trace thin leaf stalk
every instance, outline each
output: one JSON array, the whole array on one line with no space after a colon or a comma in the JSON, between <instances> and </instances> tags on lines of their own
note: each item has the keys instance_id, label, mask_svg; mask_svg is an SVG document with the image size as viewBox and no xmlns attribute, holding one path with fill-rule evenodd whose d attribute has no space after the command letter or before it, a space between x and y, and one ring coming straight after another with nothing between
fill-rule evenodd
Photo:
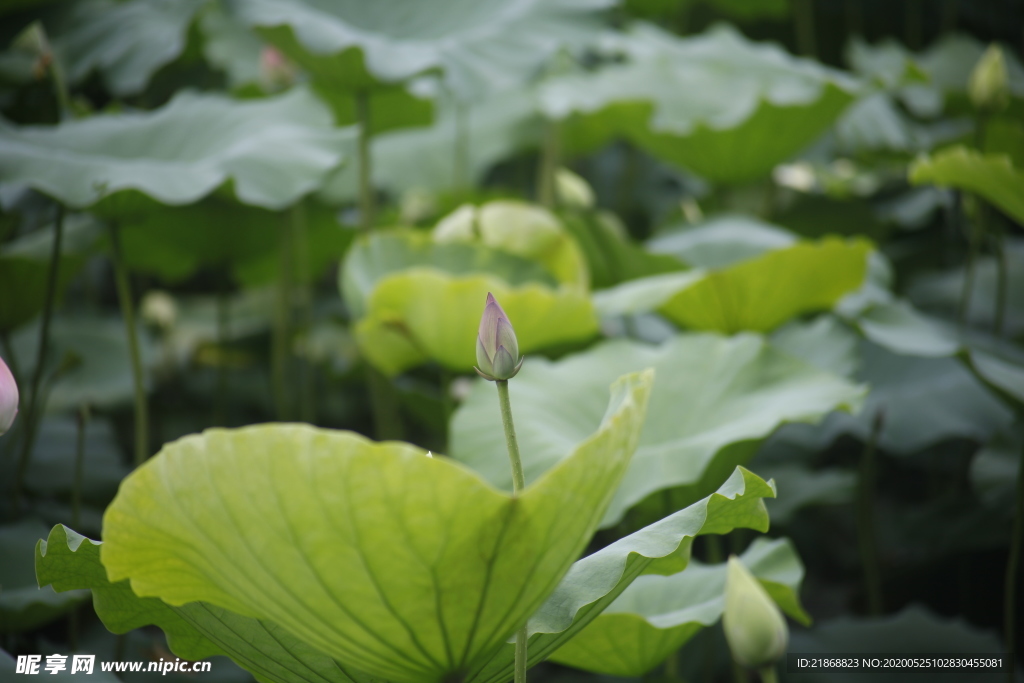
<instances>
[{"instance_id":1,"label":"thin leaf stalk","mask_svg":"<svg viewBox=\"0 0 1024 683\"><path fill-rule=\"evenodd\" d=\"M293 249L290 220L286 217L280 233L279 268L275 296L271 343L271 359L272 389L276 416L279 421L291 420L291 393L289 389L289 365L291 353L292 325Z\"/></svg>"},{"instance_id":2,"label":"thin leaf stalk","mask_svg":"<svg viewBox=\"0 0 1024 683\"><path fill-rule=\"evenodd\" d=\"M374 190L372 184L372 162L370 146L370 123L371 117L369 92L365 90L359 90L354 95L357 120L359 125L358 147L359 177L359 210L360 226L363 231L369 231L372 227L374 222L375 204Z\"/></svg>"},{"instance_id":3,"label":"thin leaf stalk","mask_svg":"<svg viewBox=\"0 0 1024 683\"><path fill-rule=\"evenodd\" d=\"M308 224L305 200L301 199L291 208L291 232L296 275L294 286L298 305L298 326L305 340L308 340L312 324L312 280L309 256ZM308 345L304 344L300 369L301 384L299 396L299 415L302 420L308 422L315 421L314 375L308 352Z\"/></svg>"},{"instance_id":4,"label":"thin leaf stalk","mask_svg":"<svg viewBox=\"0 0 1024 683\"><path fill-rule=\"evenodd\" d=\"M76 441L74 473L72 492L72 524L75 529L79 528L84 470L85 436L90 414L88 405L83 403L79 408L76 418Z\"/></svg>"},{"instance_id":5,"label":"thin leaf stalk","mask_svg":"<svg viewBox=\"0 0 1024 683\"><path fill-rule=\"evenodd\" d=\"M1016 681L1014 673L1017 641L1016 624L1017 589L1020 578L1020 569L1022 549L1024 542L1024 448L1022 448L1016 482L1014 515L1011 533L1009 554L1005 576L1004 597L1004 633L1008 661L1007 676L1008 683Z\"/></svg>"},{"instance_id":6,"label":"thin leaf stalk","mask_svg":"<svg viewBox=\"0 0 1024 683\"><path fill-rule=\"evenodd\" d=\"M758 672L763 683L778 683L777 673L774 665L770 665L759 669Z\"/></svg>"},{"instance_id":7,"label":"thin leaf stalk","mask_svg":"<svg viewBox=\"0 0 1024 683\"><path fill-rule=\"evenodd\" d=\"M560 124L553 120L547 120L544 125L544 134L540 160L540 166L537 179L537 196L540 204L550 209L556 208L556 198L555 175L560 162L561 150Z\"/></svg>"},{"instance_id":8,"label":"thin leaf stalk","mask_svg":"<svg viewBox=\"0 0 1024 683\"><path fill-rule=\"evenodd\" d=\"M868 605L868 613L872 616L880 616L883 611L880 564L878 554L875 521L874 499L877 463L877 445L884 422L884 413L877 412L873 421L872 429L864 448L860 464L857 494L857 528L860 551L864 572L865 591Z\"/></svg>"},{"instance_id":9,"label":"thin leaf stalk","mask_svg":"<svg viewBox=\"0 0 1024 683\"><path fill-rule=\"evenodd\" d=\"M42 379L45 369L49 344L49 332L56 295L60 263L61 248L66 208L58 203L53 240L48 268L48 273L42 318L37 348L36 361L32 374L27 406L24 417L25 421L24 438L16 472L13 495L15 510L20 509L21 494L37 431L39 418L43 405L39 399Z\"/></svg>"},{"instance_id":10,"label":"thin leaf stalk","mask_svg":"<svg viewBox=\"0 0 1024 683\"><path fill-rule=\"evenodd\" d=\"M367 363L366 368L367 383L369 391L371 408L374 420L375 436L378 441L391 440L401 440L404 435L404 428L398 404L398 398L390 381L378 370Z\"/></svg>"},{"instance_id":11,"label":"thin leaf stalk","mask_svg":"<svg viewBox=\"0 0 1024 683\"><path fill-rule=\"evenodd\" d=\"M508 380L496 380L502 419L511 468L513 483L513 493L518 496L525 487L525 479L512 414L508 388ZM516 633L514 675L513 683L525 683L526 679L528 634L526 624Z\"/></svg>"},{"instance_id":12,"label":"thin leaf stalk","mask_svg":"<svg viewBox=\"0 0 1024 683\"><path fill-rule=\"evenodd\" d=\"M230 325L230 301L226 283L217 295L216 304L216 331L218 347L220 351L217 368L215 404L214 416L216 425L227 426L228 401L227 394L228 388L227 367L224 356L224 350L228 342Z\"/></svg>"},{"instance_id":13,"label":"thin leaf stalk","mask_svg":"<svg viewBox=\"0 0 1024 683\"><path fill-rule=\"evenodd\" d=\"M469 108L467 104L456 99L454 103L455 114L454 123L453 176L454 189L459 190L469 187L469 147L470 143Z\"/></svg>"},{"instance_id":14,"label":"thin leaf stalk","mask_svg":"<svg viewBox=\"0 0 1024 683\"><path fill-rule=\"evenodd\" d=\"M136 466L143 464L148 457L149 429L148 403L144 383L141 354L135 315L135 309L127 267L124 262L121 245L119 225L112 223L110 227L111 233L111 259L114 270L115 283L123 320L125 325L133 383L134 405L134 462Z\"/></svg>"}]
</instances>

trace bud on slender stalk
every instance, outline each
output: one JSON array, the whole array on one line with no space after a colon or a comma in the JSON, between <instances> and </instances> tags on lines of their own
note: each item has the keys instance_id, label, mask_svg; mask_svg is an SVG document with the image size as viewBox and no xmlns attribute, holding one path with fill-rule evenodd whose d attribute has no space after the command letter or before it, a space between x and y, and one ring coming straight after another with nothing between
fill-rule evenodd
<instances>
[{"instance_id":1,"label":"bud on slender stalk","mask_svg":"<svg viewBox=\"0 0 1024 683\"><path fill-rule=\"evenodd\" d=\"M478 366L474 368L480 376L491 381L510 379L518 373L522 365L523 359L519 357L518 343L514 330L505 313L492 294L488 293L484 312L482 316L477 338L476 353Z\"/></svg>"},{"instance_id":2,"label":"bud on slender stalk","mask_svg":"<svg viewBox=\"0 0 1024 683\"><path fill-rule=\"evenodd\" d=\"M743 666L759 670L770 666L785 654L788 642L788 631L785 619L772 599L758 581L736 557L729 558L725 594L725 609L723 615L724 632L734 659Z\"/></svg>"},{"instance_id":3,"label":"bud on slender stalk","mask_svg":"<svg viewBox=\"0 0 1024 683\"><path fill-rule=\"evenodd\" d=\"M1008 75L1005 59L1001 48L993 43L984 53L974 68L969 78L968 89L971 100L975 107L984 111L995 112L1005 107L1009 99Z\"/></svg>"},{"instance_id":4,"label":"bud on slender stalk","mask_svg":"<svg viewBox=\"0 0 1024 683\"><path fill-rule=\"evenodd\" d=\"M5 433L11 426L18 411L19 399L19 393L17 385L13 376L5 362L0 357L0 434Z\"/></svg>"}]
</instances>

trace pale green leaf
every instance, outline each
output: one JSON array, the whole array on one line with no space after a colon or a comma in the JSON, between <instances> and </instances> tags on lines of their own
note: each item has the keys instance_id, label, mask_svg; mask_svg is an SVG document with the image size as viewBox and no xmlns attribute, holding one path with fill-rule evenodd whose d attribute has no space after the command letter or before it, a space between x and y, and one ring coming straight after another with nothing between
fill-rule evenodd
<instances>
[{"instance_id":1,"label":"pale green leaf","mask_svg":"<svg viewBox=\"0 0 1024 683\"><path fill-rule=\"evenodd\" d=\"M751 454L752 446L787 421L817 422L833 409L858 407L865 389L777 351L756 335L741 335L731 338L710 334L678 335L658 347L622 340L610 341L555 363L530 356L509 386L526 479L532 482L559 462L600 423L604 407L599 397L600 388L622 373L652 366L658 374L637 454L602 524L606 526L620 519L626 510L656 491L679 486L681 506L712 493L730 473ZM479 381L451 420L451 455L470 465L498 487L510 488L497 401L491 386Z\"/></svg>"},{"instance_id":2,"label":"pale green leaf","mask_svg":"<svg viewBox=\"0 0 1024 683\"><path fill-rule=\"evenodd\" d=\"M58 592L92 590L95 613L110 631L120 634L149 625L156 625L165 632L171 651L182 658L197 660L216 655L227 655L261 681L276 683L369 683L372 678L354 670L347 670L336 662L305 644L275 624L240 616L222 608L199 602L173 607L154 597L141 598L133 593L128 581L110 582L100 559L100 543L87 538L62 525L56 525L46 539L37 541L35 556L37 580L41 586L51 586Z\"/></svg>"},{"instance_id":3,"label":"pale green leaf","mask_svg":"<svg viewBox=\"0 0 1024 683\"><path fill-rule=\"evenodd\" d=\"M95 71L100 72L108 89L117 96L135 95L142 91L159 68L177 59L185 47L189 25L206 0L132 0L125 2L113 2L109 0L92 0L75 4L68 16L63 19L65 29L54 36L53 47L71 82L78 83Z\"/></svg>"},{"instance_id":4,"label":"pale green leaf","mask_svg":"<svg viewBox=\"0 0 1024 683\"><path fill-rule=\"evenodd\" d=\"M778 249L789 247L797 241L796 235L780 227L741 214L716 216L700 224L667 231L648 241L647 248L654 253L669 254L692 266L700 268L721 268Z\"/></svg>"},{"instance_id":5,"label":"pale green leaf","mask_svg":"<svg viewBox=\"0 0 1024 683\"><path fill-rule=\"evenodd\" d=\"M564 343L584 341L598 334L598 322L589 298L574 287L565 286L555 289L534 283L512 286L493 276L479 275L455 276L432 268L413 268L389 276L379 282L370 295L367 316L356 323L356 338L367 359L390 376L431 359L453 370L469 372L476 363L476 338L487 293L492 293L504 308L516 333L521 354Z\"/></svg>"},{"instance_id":6,"label":"pale green leaf","mask_svg":"<svg viewBox=\"0 0 1024 683\"><path fill-rule=\"evenodd\" d=\"M638 677L648 673L702 629L716 623L722 616L727 565L706 565L692 560L684 571L670 576L641 575L590 624L551 657L552 661L597 673L619 676ZM799 604L798 592L803 576L803 567L793 545L786 538L773 541L758 538L739 558L787 614L806 624L810 620Z\"/></svg>"},{"instance_id":7,"label":"pale green leaf","mask_svg":"<svg viewBox=\"0 0 1024 683\"><path fill-rule=\"evenodd\" d=\"M569 641L594 619L638 577L662 559L673 555L699 534L724 534L736 528L749 528L764 532L769 527L763 499L775 496L774 486L742 468L737 468L717 491L690 506L615 542L575 563L554 592L528 622L529 636L528 658L531 664L545 660L560 647ZM468 683L502 683L511 677L514 658L513 645L507 644L483 669L473 672L467 679Z\"/></svg>"},{"instance_id":8,"label":"pale green leaf","mask_svg":"<svg viewBox=\"0 0 1024 683\"><path fill-rule=\"evenodd\" d=\"M682 166L714 182L738 183L757 179L820 136L852 100L858 84L848 76L810 61L793 57L776 46L751 43L734 29L720 25L699 36L679 39L651 26L638 25L628 34L623 46L633 60L603 68L595 73L563 76L545 83L540 90L541 107L549 117L567 121L563 128L567 150L574 152L589 151L620 135L628 138L659 159Z\"/></svg>"},{"instance_id":9,"label":"pale green leaf","mask_svg":"<svg viewBox=\"0 0 1024 683\"><path fill-rule=\"evenodd\" d=\"M430 70L440 70L447 88L466 99L520 83L535 72L560 48L574 46L594 36L599 25L595 12L610 6L609 0L477 0L444 0L440 2L410 4L401 0L326 4L303 0L245 0L235 8L246 23L262 28L264 34L315 74L332 74L334 82L349 89L373 87L378 82L397 82Z\"/></svg>"},{"instance_id":10,"label":"pale green leaf","mask_svg":"<svg viewBox=\"0 0 1024 683\"><path fill-rule=\"evenodd\" d=\"M864 282L871 245L862 239L846 240L830 237L815 243L801 242L787 248L777 249L718 270L675 273L637 280L594 294L595 306L605 315L654 309L677 324L696 330L711 330L731 333L743 330L767 332L800 314L829 309L844 295L860 287Z\"/></svg>"},{"instance_id":11,"label":"pale green leaf","mask_svg":"<svg viewBox=\"0 0 1024 683\"><path fill-rule=\"evenodd\" d=\"M308 90L297 88L279 97L249 101L233 101L222 96L183 92L158 111L117 114L67 122L57 126L14 126L0 122L0 181L28 185L72 207L87 207L103 200L106 209L117 212L117 202L131 202L130 190L140 192L159 202L174 205L192 203L227 183L240 202L277 210L319 187L329 171L341 164L354 138L354 130L334 128L330 113Z\"/></svg>"},{"instance_id":12,"label":"pale green leaf","mask_svg":"<svg viewBox=\"0 0 1024 683\"><path fill-rule=\"evenodd\" d=\"M112 582L130 578L133 590L142 597L159 597L173 606L202 600L245 616L271 620L321 652L390 681L439 680L476 669L491 658L553 591L594 532L630 460L642 423L652 376L649 372L624 377L615 384L608 416L574 454L515 498L496 490L460 464L399 442L376 444L354 433L322 430L302 425L263 425L234 430L212 430L174 442L127 478L105 516L101 558Z\"/></svg>"},{"instance_id":13,"label":"pale green leaf","mask_svg":"<svg viewBox=\"0 0 1024 683\"><path fill-rule=\"evenodd\" d=\"M909 180L915 184L933 184L945 187L951 187L976 193L990 202L1020 223L1024 223L1024 170L1015 168L1009 156L1004 154L982 154L961 145L918 160L909 169Z\"/></svg>"},{"instance_id":14,"label":"pale green leaf","mask_svg":"<svg viewBox=\"0 0 1024 683\"><path fill-rule=\"evenodd\" d=\"M532 95L524 87L500 91L477 103L454 103L450 97L441 97L435 100L435 117L432 126L390 131L374 136L370 142L374 185L397 196L412 190L442 191L482 182L485 173L495 164L510 157L520 149L536 146L540 138L539 116ZM335 202L355 200L358 195L358 169L355 164L345 166L332 176L322 191L324 197ZM465 150L465 168L461 167L460 144ZM409 158L415 158L417 163L409 163Z\"/></svg>"}]
</instances>

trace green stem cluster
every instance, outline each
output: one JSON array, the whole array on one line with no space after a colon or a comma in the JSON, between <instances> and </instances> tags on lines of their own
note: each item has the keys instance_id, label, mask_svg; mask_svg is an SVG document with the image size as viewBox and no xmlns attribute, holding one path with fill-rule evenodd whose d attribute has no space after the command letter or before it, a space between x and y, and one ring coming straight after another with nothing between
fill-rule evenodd
<instances>
[{"instance_id":1,"label":"green stem cluster","mask_svg":"<svg viewBox=\"0 0 1024 683\"><path fill-rule=\"evenodd\" d=\"M514 494L519 495L525 487L525 479L511 411L507 380L496 380L503 425L512 472ZM516 634L515 650L514 683L525 683L526 679L528 631L525 623Z\"/></svg>"}]
</instances>

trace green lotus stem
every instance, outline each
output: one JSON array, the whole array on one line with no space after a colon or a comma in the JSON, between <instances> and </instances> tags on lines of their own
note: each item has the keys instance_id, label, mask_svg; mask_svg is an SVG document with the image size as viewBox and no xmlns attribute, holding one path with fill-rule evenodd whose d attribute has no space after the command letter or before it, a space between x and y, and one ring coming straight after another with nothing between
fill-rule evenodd
<instances>
[{"instance_id":1,"label":"green lotus stem","mask_svg":"<svg viewBox=\"0 0 1024 683\"><path fill-rule=\"evenodd\" d=\"M124 263L121 246L119 225L111 223L112 264L114 268L115 282L122 315L125 323L133 381L135 426L134 427L134 461L137 466L143 464L148 457L148 407L143 378L143 372L137 326L135 320L135 311L127 268Z\"/></svg>"},{"instance_id":2,"label":"green lotus stem","mask_svg":"<svg viewBox=\"0 0 1024 683\"><path fill-rule=\"evenodd\" d=\"M312 324L311 279L309 259L308 226L305 201L301 199L292 207L290 223L296 274L294 285L297 289L298 313L298 325L307 338ZM300 366L301 383L299 397L299 416L302 421L313 422L315 409L314 380L311 366L307 354L303 354Z\"/></svg>"},{"instance_id":3,"label":"green lotus stem","mask_svg":"<svg viewBox=\"0 0 1024 683\"><path fill-rule=\"evenodd\" d=\"M1004 633L1009 664L1008 665L1007 681L1011 683L1015 682L1014 669L1016 650L1016 622L1015 618L1017 585L1019 580L1021 553L1024 540L1024 449L1022 449L1017 475L1015 497L1015 508L1011 534L1009 555L1005 577L1004 600Z\"/></svg>"},{"instance_id":4,"label":"green lotus stem","mask_svg":"<svg viewBox=\"0 0 1024 683\"><path fill-rule=\"evenodd\" d=\"M40 387L48 353L49 331L56 296L65 213L65 206L58 204L53 240L50 257L42 318L37 348L36 361L32 374L27 407L25 413L25 425L24 438L16 472L13 495L15 510L20 508L22 489L36 435L39 418L37 413L43 409L40 400Z\"/></svg>"},{"instance_id":5,"label":"green lotus stem","mask_svg":"<svg viewBox=\"0 0 1024 683\"><path fill-rule=\"evenodd\" d=\"M503 425L512 472L514 494L518 495L525 487L525 479L513 421L508 389L508 380L496 380ZM514 683L525 683L526 679L528 631L525 623L516 634L515 650Z\"/></svg>"},{"instance_id":6,"label":"green lotus stem","mask_svg":"<svg viewBox=\"0 0 1024 683\"><path fill-rule=\"evenodd\" d=\"M374 418L375 436L378 441L393 440L402 440L404 435L404 429L392 383L379 371L367 363L366 369L367 379L371 402L371 408Z\"/></svg>"},{"instance_id":7,"label":"green lotus stem","mask_svg":"<svg viewBox=\"0 0 1024 683\"><path fill-rule=\"evenodd\" d=\"M455 103L453 176L454 188L458 190L469 186L469 107L456 99Z\"/></svg>"},{"instance_id":8,"label":"green lotus stem","mask_svg":"<svg viewBox=\"0 0 1024 683\"><path fill-rule=\"evenodd\" d=\"M288 368L290 357L293 244L289 221L287 217L280 233L279 266L274 309L271 345L272 385L276 416L279 421L288 421L291 417L288 378Z\"/></svg>"},{"instance_id":9,"label":"green lotus stem","mask_svg":"<svg viewBox=\"0 0 1024 683\"><path fill-rule=\"evenodd\" d=\"M857 510L857 522L858 538L864 570L865 589L868 605L868 613L872 616L882 615L883 607L880 572L880 566L877 549L873 500L876 475L876 464L877 444L884 422L884 415L880 410L874 418L870 435L865 445L861 460L858 485Z\"/></svg>"},{"instance_id":10,"label":"green lotus stem","mask_svg":"<svg viewBox=\"0 0 1024 683\"><path fill-rule=\"evenodd\" d=\"M227 373L223 355L223 351L228 339L230 304L226 284L218 294L216 302L216 313L217 339L220 355L217 370L216 397L215 402L215 423L220 426L227 426L227 412L228 408L227 395Z\"/></svg>"},{"instance_id":11,"label":"green lotus stem","mask_svg":"<svg viewBox=\"0 0 1024 683\"><path fill-rule=\"evenodd\" d=\"M720 536L716 535L708 535L704 536L706 547L706 562L709 564L719 564L725 560Z\"/></svg>"},{"instance_id":12,"label":"green lotus stem","mask_svg":"<svg viewBox=\"0 0 1024 683\"><path fill-rule=\"evenodd\" d=\"M762 667L758 672L763 683L777 683L778 681L776 670L774 666Z\"/></svg>"},{"instance_id":13,"label":"green lotus stem","mask_svg":"<svg viewBox=\"0 0 1024 683\"><path fill-rule=\"evenodd\" d=\"M537 181L537 195L539 203L548 208L554 208L556 204L555 174L560 162L560 137L559 122L552 120L547 120L544 125L544 135Z\"/></svg>"},{"instance_id":14,"label":"green lotus stem","mask_svg":"<svg viewBox=\"0 0 1024 683\"><path fill-rule=\"evenodd\" d=\"M370 146L370 99L369 92L365 90L360 90L355 93L355 106L357 119L359 126L358 148L359 170L359 199L360 227L365 231L369 231L373 227L374 213L374 193L372 183L372 172Z\"/></svg>"},{"instance_id":15,"label":"green lotus stem","mask_svg":"<svg viewBox=\"0 0 1024 683\"><path fill-rule=\"evenodd\" d=\"M814 18L814 11L813 0L794 0L793 14L794 18L794 29L796 36L796 41L799 53L808 57L814 57L817 51Z\"/></svg>"},{"instance_id":16,"label":"green lotus stem","mask_svg":"<svg viewBox=\"0 0 1024 683\"><path fill-rule=\"evenodd\" d=\"M76 427L76 437L75 466L72 493L72 524L75 529L79 528L80 519L82 487L84 466L85 436L87 426L89 419L89 410L87 404L82 404L77 414Z\"/></svg>"}]
</instances>

